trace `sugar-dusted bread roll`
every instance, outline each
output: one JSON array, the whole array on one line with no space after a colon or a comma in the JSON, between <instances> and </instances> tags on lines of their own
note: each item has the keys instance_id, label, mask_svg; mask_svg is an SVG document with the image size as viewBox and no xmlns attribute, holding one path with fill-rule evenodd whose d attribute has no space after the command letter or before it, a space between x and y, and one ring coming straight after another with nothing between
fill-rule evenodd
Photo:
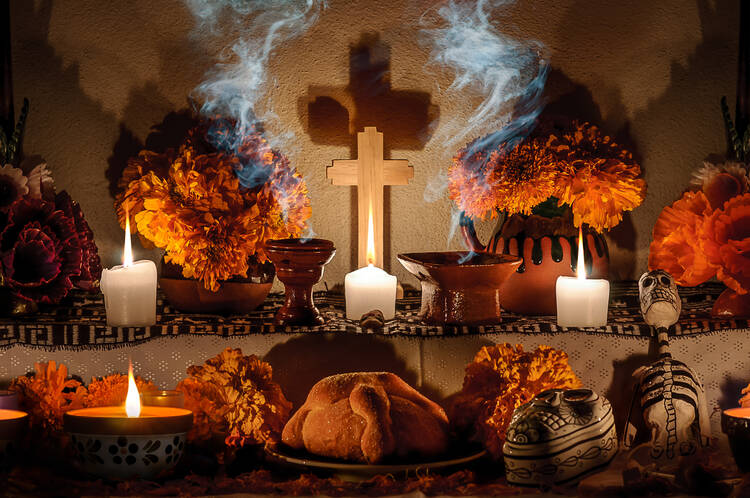
<instances>
[{"instance_id":1,"label":"sugar-dusted bread roll","mask_svg":"<svg viewBox=\"0 0 750 498\"><path fill-rule=\"evenodd\" d=\"M313 386L305 402L284 427L281 440L287 445L296 449L304 449L313 454L359 462L378 463L391 456L402 457L409 455L428 457L437 455L446 451L448 420L444 411L440 406L423 396L394 374L386 372L364 372L334 375L323 379Z\"/></svg>"}]
</instances>

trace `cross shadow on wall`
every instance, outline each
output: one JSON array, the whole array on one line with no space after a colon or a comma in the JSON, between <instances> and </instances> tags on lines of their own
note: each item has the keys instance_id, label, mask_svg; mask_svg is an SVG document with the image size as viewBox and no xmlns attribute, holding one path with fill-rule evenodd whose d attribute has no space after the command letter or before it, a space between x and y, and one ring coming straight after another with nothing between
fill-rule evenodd
<instances>
[{"instance_id":1,"label":"cross shadow on wall","mask_svg":"<svg viewBox=\"0 0 750 498\"><path fill-rule=\"evenodd\" d=\"M429 139L439 114L439 108L431 102L431 94L426 92L393 89L391 83L391 61L390 46L380 39L379 33L365 33L349 47L349 83L345 86L309 86L307 95L298 100L298 113L312 142L319 145L348 146L350 150L350 158L357 158L357 132L362 131L365 126L374 126L384 134L384 159L390 159L392 150L422 150ZM384 260L387 266L391 258L390 249L390 222L391 218L390 187L386 186L384 192ZM355 248L357 244L357 219L355 215L350 238L351 247ZM351 188L350 212L357 213L357 197L356 188ZM350 263L353 268L357 266L357 251L353 249L350 253Z\"/></svg>"}]
</instances>

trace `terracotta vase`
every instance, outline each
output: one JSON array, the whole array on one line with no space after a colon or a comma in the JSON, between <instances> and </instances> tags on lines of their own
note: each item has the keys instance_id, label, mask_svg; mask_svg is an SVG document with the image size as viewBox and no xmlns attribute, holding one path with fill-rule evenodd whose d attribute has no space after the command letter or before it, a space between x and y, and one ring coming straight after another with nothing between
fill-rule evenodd
<instances>
[{"instance_id":1,"label":"terracotta vase","mask_svg":"<svg viewBox=\"0 0 750 498\"><path fill-rule=\"evenodd\" d=\"M235 278L222 282L219 290L215 292L206 289L200 280L183 278L181 267L162 261L162 271L159 280L160 287L171 306L183 312L196 313L247 313L255 309L264 302L272 287L274 276L274 267L269 263L263 264L251 263L247 278Z\"/></svg>"},{"instance_id":2,"label":"terracotta vase","mask_svg":"<svg viewBox=\"0 0 750 498\"><path fill-rule=\"evenodd\" d=\"M464 251L398 254L398 258L402 265L420 281L422 289L420 319L426 323L447 324L468 324L472 325L498 323L501 315L500 301L503 284L522 263L520 258L507 255L485 254L473 254Z\"/></svg>"},{"instance_id":3,"label":"terracotta vase","mask_svg":"<svg viewBox=\"0 0 750 498\"><path fill-rule=\"evenodd\" d=\"M471 219L462 215L461 226L464 239L472 251L520 256L524 262L503 284L500 294L500 303L503 309L524 315L556 315L556 298L555 289L557 276L575 276L577 265L577 246L578 232L569 216L550 218L533 215L528 217L515 215L505 221L486 246L479 241ZM586 274L588 278L607 278L609 266L608 250L604 236L584 227L584 256L586 263Z\"/></svg>"},{"instance_id":4,"label":"terracotta vase","mask_svg":"<svg viewBox=\"0 0 750 498\"><path fill-rule=\"evenodd\" d=\"M321 325L326 321L314 304L312 292L312 288L322 277L325 265L335 256L335 249L332 241L321 239L282 239L269 241L266 245L266 253L274 265L279 279L285 285L285 304L277 311L274 321L276 325Z\"/></svg>"},{"instance_id":5,"label":"terracotta vase","mask_svg":"<svg viewBox=\"0 0 750 498\"><path fill-rule=\"evenodd\" d=\"M745 318L750 317L750 293L740 294L729 288L727 288L719 295L712 308L711 315L716 318Z\"/></svg>"}]
</instances>

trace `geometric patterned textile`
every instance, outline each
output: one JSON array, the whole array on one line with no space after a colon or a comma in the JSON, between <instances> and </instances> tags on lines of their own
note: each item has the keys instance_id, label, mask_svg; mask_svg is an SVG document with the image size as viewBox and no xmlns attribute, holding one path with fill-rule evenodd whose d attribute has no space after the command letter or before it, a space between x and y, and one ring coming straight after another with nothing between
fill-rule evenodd
<instances>
[{"instance_id":1,"label":"geometric patterned textile","mask_svg":"<svg viewBox=\"0 0 750 498\"><path fill-rule=\"evenodd\" d=\"M121 328L107 326L102 296L74 290L60 305L46 307L38 313L29 316L0 318L0 348L18 344L48 347L79 348L96 347L105 348L118 345L136 343L156 338L188 334L232 337L253 334L316 332L366 333L357 322L346 320L343 294L321 292L315 293L315 303L326 318L326 323L318 327L277 327L273 325L274 313L283 303L283 294L271 294L256 311L243 315L186 314L174 310L160 294L157 303L157 324L151 327ZM557 326L555 317L529 317L505 312L500 323L489 326L443 326L425 325L419 321L420 295L419 291L407 291L405 297L397 302L396 317L385 325L382 334L419 337L472 335L501 333L546 334L571 330ZM683 303L681 318L669 334L681 336L748 328L748 319L713 319L709 314L715 298L725 289L723 285L711 283L696 287L679 289ZM640 315L637 284L633 281L612 284L608 324L600 328L576 329L587 334L608 334L634 336L648 336L652 333Z\"/></svg>"}]
</instances>

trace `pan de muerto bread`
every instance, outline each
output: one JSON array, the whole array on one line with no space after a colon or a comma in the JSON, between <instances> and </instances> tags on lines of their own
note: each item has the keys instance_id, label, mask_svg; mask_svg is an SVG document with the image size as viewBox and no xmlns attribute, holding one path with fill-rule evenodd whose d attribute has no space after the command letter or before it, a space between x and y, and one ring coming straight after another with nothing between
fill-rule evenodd
<instances>
[{"instance_id":1,"label":"pan de muerto bread","mask_svg":"<svg viewBox=\"0 0 750 498\"><path fill-rule=\"evenodd\" d=\"M305 449L312 454L374 464L392 456L401 457L416 455L427 457L446 452L448 419L442 408L419 393L396 375L388 372L365 372L334 375L323 379L313 386L303 406L296 412L283 429L282 442L295 449Z\"/></svg>"}]
</instances>

